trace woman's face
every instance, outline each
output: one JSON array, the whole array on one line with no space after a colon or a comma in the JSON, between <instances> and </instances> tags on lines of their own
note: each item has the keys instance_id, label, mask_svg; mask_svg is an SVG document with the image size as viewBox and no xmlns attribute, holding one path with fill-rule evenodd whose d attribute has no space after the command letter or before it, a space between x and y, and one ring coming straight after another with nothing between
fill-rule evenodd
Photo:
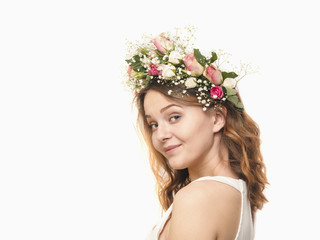
<instances>
[{"instance_id":1,"label":"woman's face","mask_svg":"<svg viewBox=\"0 0 320 240\"><path fill-rule=\"evenodd\" d=\"M212 152L214 140L214 133L213 129L214 123L214 119L213 114L208 111L204 112L201 106L191 106L183 105L169 98L157 91L153 90L149 90L146 94L144 104L145 116L148 124L151 129L151 137L153 145L157 151L161 153L168 161L172 169L182 169L191 167L201 163L201 162L211 158L214 153Z\"/></svg>"}]
</instances>

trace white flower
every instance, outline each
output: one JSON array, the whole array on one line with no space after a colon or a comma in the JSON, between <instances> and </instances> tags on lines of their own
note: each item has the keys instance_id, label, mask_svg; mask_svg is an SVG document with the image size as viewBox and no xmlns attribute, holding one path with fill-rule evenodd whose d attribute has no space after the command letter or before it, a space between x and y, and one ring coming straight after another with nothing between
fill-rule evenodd
<instances>
[{"instance_id":1,"label":"white flower","mask_svg":"<svg viewBox=\"0 0 320 240\"><path fill-rule=\"evenodd\" d=\"M197 83L196 82L197 79L193 77L190 77L189 79L188 77L185 83L185 85L187 89L196 87Z\"/></svg>"},{"instance_id":2,"label":"white flower","mask_svg":"<svg viewBox=\"0 0 320 240\"><path fill-rule=\"evenodd\" d=\"M142 58L141 62L145 64L143 65L145 65L149 66L151 62L151 60L149 58L145 57L143 58Z\"/></svg>"},{"instance_id":3,"label":"white flower","mask_svg":"<svg viewBox=\"0 0 320 240\"><path fill-rule=\"evenodd\" d=\"M174 73L175 67L173 65L169 64L161 64L158 69L158 70L162 71L162 75L164 79L169 79L174 76L175 76L175 71Z\"/></svg>"},{"instance_id":4,"label":"white flower","mask_svg":"<svg viewBox=\"0 0 320 240\"><path fill-rule=\"evenodd\" d=\"M172 51L169 55L169 62L175 64L179 64L183 57L182 56L179 52L175 51Z\"/></svg>"},{"instance_id":5,"label":"white flower","mask_svg":"<svg viewBox=\"0 0 320 240\"><path fill-rule=\"evenodd\" d=\"M225 87L230 88L235 88L236 84L236 80L233 78L226 78L223 83L222 85Z\"/></svg>"}]
</instances>

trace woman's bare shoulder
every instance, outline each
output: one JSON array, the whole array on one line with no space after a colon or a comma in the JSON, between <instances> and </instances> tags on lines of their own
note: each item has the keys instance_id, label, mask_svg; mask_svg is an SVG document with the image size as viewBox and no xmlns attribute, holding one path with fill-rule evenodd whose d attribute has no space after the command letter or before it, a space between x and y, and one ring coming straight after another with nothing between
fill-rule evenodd
<instances>
[{"instance_id":1,"label":"woman's bare shoulder","mask_svg":"<svg viewBox=\"0 0 320 240\"><path fill-rule=\"evenodd\" d=\"M236 234L240 220L241 204L241 193L236 189L231 186L220 182L209 180L204 180L202 181L194 182L181 189L176 195L174 199L172 214L172 218L169 235L171 239L212 239L218 236L231 234L231 238Z\"/></svg>"}]
</instances>

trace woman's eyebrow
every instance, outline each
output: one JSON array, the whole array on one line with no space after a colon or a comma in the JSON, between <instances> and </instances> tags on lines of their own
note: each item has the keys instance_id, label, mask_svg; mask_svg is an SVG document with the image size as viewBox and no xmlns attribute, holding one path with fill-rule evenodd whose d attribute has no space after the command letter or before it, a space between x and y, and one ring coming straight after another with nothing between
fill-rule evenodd
<instances>
[{"instance_id":1,"label":"woman's eyebrow","mask_svg":"<svg viewBox=\"0 0 320 240\"><path fill-rule=\"evenodd\" d=\"M182 107L176 104L169 104L169 105L165 107L160 110L160 113L162 113L171 107L176 106L176 107L180 107L180 108ZM151 118L151 116L149 115L145 115L146 118Z\"/></svg>"}]
</instances>

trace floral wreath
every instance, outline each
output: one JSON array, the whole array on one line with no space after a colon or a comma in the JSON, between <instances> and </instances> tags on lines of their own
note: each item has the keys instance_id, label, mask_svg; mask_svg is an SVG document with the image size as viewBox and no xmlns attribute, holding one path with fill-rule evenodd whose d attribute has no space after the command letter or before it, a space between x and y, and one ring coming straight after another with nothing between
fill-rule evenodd
<instances>
[{"instance_id":1,"label":"floral wreath","mask_svg":"<svg viewBox=\"0 0 320 240\"><path fill-rule=\"evenodd\" d=\"M244 107L237 94L237 84L241 78L234 72L230 72L222 71L219 67L219 57L215 51L211 51L211 56L206 57L200 53L199 49L193 48L190 42L193 37L193 29L187 28L188 35L185 38L178 34L174 35L170 33L162 33L155 38L144 36L146 39L140 43L128 43L129 47L127 63L128 64L126 85L137 94L144 88L148 86L151 82L156 81L169 87L176 85L182 86L182 94L188 94L189 89L196 90L196 95L198 100L203 106L203 110L206 111L208 107L213 105L222 104L226 101L231 102L237 110L243 111ZM171 95L174 90L169 90L167 94Z\"/></svg>"}]
</instances>

